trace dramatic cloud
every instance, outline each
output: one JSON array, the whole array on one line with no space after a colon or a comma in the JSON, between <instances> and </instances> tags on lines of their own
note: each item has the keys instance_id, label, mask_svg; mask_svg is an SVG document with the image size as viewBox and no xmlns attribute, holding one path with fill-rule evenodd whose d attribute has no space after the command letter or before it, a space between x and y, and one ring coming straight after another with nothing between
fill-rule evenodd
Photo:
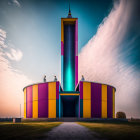
<instances>
[{"instance_id":1,"label":"dramatic cloud","mask_svg":"<svg viewBox=\"0 0 140 140\"><path fill-rule=\"evenodd\" d=\"M91 38L91 39L82 50L80 53L79 57L79 79L81 78L80 75L84 75L86 80L99 82L109 84L115 86L117 90L116 95L116 112L118 111L122 111L126 112L128 117L138 117L140 116L140 112L138 108L139 104L137 100L138 97L139 99L140 91L140 86L139 88L140 80L140 76L139 78L140 72L134 70L135 65L133 65L129 66L122 62L122 60L120 59L123 54L119 51L122 44L124 38L127 32L127 28L130 20L132 9L132 1L122 0L119 2L114 2L114 6L113 8L109 14L103 21L99 26L96 35Z\"/></svg>"},{"instance_id":2,"label":"dramatic cloud","mask_svg":"<svg viewBox=\"0 0 140 140\"><path fill-rule=\"evenodd\" d=\"M21 72L16 69L14 69L11 65L9 60L5 58L5 53L4 48L1 48L0 51L0 117L10 117L15 116L19 117L20 111L20 103L22 106L22 116L23 114L23 97L24 99L22 88L27 85L32 83L32 81L26 76ZM11 55L9 52L9 57L11 57L11 59L18 60L21 58L20 50L16 52L13 48L11 51ZM6 39L6 32L4 31L2 31L0 34L2 36ZM5 33L2 35L2 32Z\"/></svg>"}]
</instances>

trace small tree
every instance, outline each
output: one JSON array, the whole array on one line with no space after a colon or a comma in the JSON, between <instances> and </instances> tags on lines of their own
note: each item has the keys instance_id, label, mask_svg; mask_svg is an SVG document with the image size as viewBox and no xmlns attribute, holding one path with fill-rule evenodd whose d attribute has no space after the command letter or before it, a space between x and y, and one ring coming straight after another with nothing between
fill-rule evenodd
<instances>
[{"instance_id":1,"label":"small tree","mask_svg":"<svg viewBox=\"0 0 140 140\"><path fill-rule=\"evenodd\" d=\"M123 112L117 112L116 114L116 118L119 118L126 119L126 114Z\"/></svg>"}]
</instances>

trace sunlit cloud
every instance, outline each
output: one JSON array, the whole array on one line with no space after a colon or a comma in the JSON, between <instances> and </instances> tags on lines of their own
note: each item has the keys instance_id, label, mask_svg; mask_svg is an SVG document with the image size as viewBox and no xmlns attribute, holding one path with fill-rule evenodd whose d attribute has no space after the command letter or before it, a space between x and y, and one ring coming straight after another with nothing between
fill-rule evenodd
<instances>
[{"instance_id":1,"label":"sunlit cloud","mask_svg":"<svg viewBox=\"0 0 140 140\"><path fill-rule=\"evenodd\" d=\"M79 55L79 80L81 77L81 75L84 75L86 80L99 82L109 84L115 86L117 90L116 93L116 112L118 111L122 111L126 112L127 116L132 117L130 116L136 117L140 116L140 111L137 110L139 102L137 102L137 98L139 98L140 86L139 88L140 80L140 76L139 78L140 73L135 71L134 69L135 65L128 66L127 64L123 63L121 59L120 60L122 54L118 52L120 52L119 50L122 44L121 44L127 32L127 28L129 23L130 18L132 9L131 10L132 6L130 1L122 0L119 2L114 2L114 6L110 13L109 14L103 21L99 26L96 35L92 37L82 50Z\"/></svg>"}]
</instances>

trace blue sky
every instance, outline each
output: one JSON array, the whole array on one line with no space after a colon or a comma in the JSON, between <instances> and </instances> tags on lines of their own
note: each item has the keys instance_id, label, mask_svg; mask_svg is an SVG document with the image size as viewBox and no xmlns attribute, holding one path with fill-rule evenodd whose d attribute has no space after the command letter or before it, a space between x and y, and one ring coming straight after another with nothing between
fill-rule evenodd
<instances>
[{"instance_id":1,"label":"blue sky","mask_svg":"<svg viewBox=\"0 0 140 140\"><path fill-rule=\"evenodd\" d=\"M7 1L3 0L5 1L1 1L0 15L1 19L0 24L1 28L5 30L7 34L7 40L6 38L7 43L11 43L14 47L19 49L23 52L23 56L19 63L12 61L12 66L24 72L27 76L35 81L42 81L42 76L46 73L49 80L55 75L59 75L58 67L60 70L60 56L61 22L61 17L67 17L68 11L69 1L47 1L43 0L39 1L31 0L18 1L20 4L20 6L16 5L13 1ZM79 43L78 41L79 47L79 53L81 49L96 32L98 26L106 15L108 14L111 8L112 1L107 1L103 3L102 1L91 1L93 2L87 1L71 1L71 9L73 17L78 17L79 19L78 27ZM37 68L40 67L40 69Z\"/></svg>"},{"instance_id":2,"label":"blue sky","mask_svg":"<svg viewBox=\"0 0 140 140\"><path fill-rule=\"evenodd\" d=\"M19 114L19 104L22 104L22 110L23 108L23 93L22 91L23 87L29 84L43 81L43 79L45 73L48 81L53 80L53 76L56 75L60 81L61 61L60 53L61 39L61 17L66 17L68 13L68 7L70 1L72 16L74 17L78 17L78 41L79 63L79 80L82 74L84 74L86 80L94 81L113 85L117 88L116 97L116 111L125 111L129 117L133 116L136 117L140 117L140 113L139 109L140 105L140 54L140 19L139 15L140 11L140 4L139 0L91 0L23 0L1 0L0 3L0 97L1 95L0 102L1 104L0 111L3 116L15 116ZM5 113L5 109L8 110L9 113Z\"/></svg>"}]
</instances>

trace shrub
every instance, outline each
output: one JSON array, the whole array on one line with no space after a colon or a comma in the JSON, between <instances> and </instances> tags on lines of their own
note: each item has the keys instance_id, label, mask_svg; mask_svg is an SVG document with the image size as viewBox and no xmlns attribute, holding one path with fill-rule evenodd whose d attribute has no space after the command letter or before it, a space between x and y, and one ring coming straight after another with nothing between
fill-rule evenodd
<instances>
[{"instance_id":1,"label":"shrub","mask_svg":"<svg viewBox=\"0 0 140 140\"><path fill-rule=\"evenodd\" d=\"M117 112L116 114L116 118L119 118L126 119L126 114L123 112Z\"/></svg>"}]
</instances>

